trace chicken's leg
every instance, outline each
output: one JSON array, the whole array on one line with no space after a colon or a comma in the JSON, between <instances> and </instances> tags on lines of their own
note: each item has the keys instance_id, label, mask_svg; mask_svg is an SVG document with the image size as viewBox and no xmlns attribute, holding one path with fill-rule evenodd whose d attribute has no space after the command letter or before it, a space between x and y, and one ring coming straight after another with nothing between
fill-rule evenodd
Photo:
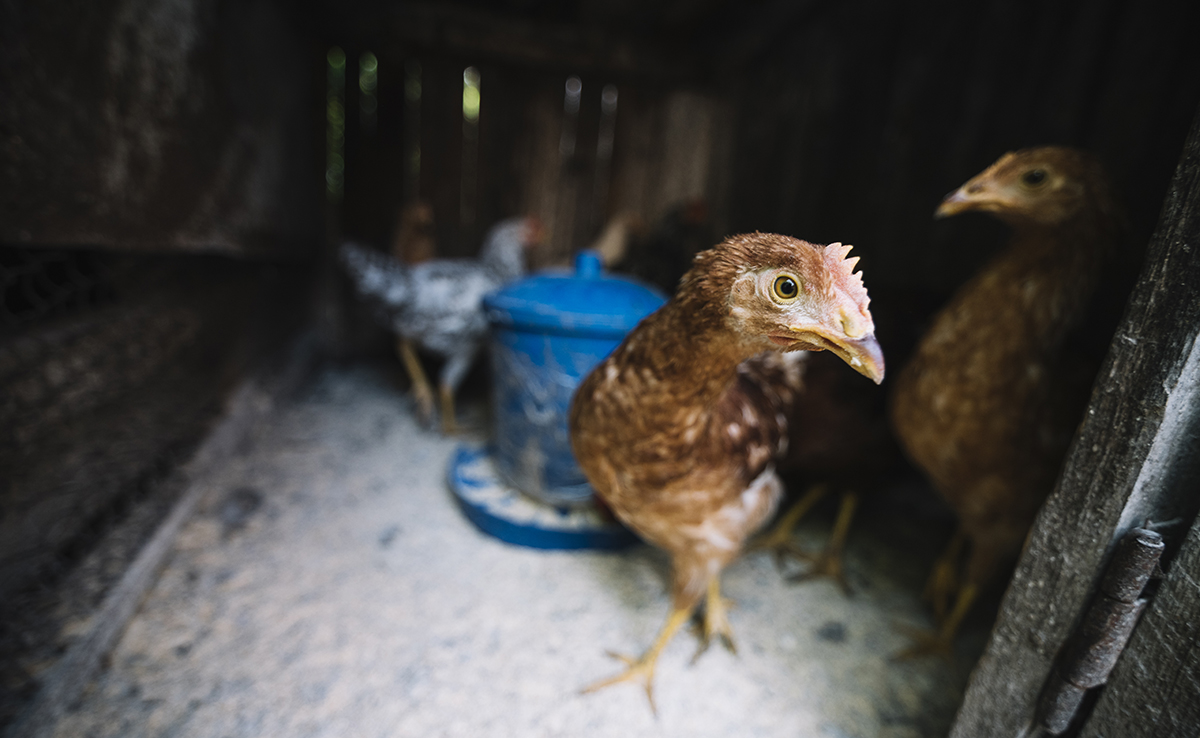
<instances>
[{"instance_id":1,"label":"chicken's leg","mask_svg":"<svg viewBox=\"0 0 1200 738\"><path fill-rule=\"evenodd\" d=\"M846 539L859 501L856 493L847 491L843 496L833 530L825 547L819 555L812 557L802 554L806 558L811 558L813 565L809 570L790 577L788 581L797 582L823 576L827 576L835 580L846 595L852 593L844 572L844 562L843 555Z\"/></svg>"},{"instance_id":2,"label":"chicken's leg","mask_svg":"<svg viewBox=\"0 0 1200 738\"><path fill-rule=\"evenodd\" d=\"M453 435L457 433L458 429L455 414L455 405L453 389L445 385L439 387L440 404L442 419L442 430L445 435Z\"/></svg>"},{"instance_id":3,"label":"chicken's leg","mask_svg":"<svg viewBox=\"0 0 1200 738\"><path fill-rule=\"evenodd\" d=\"M433 392L414 349L408 339L400 338L397 343L397 350L409 376L420 419L423 424L428 425L431 421L434 408Z\"/></svg>"},{"instance_id":4,"label":"chicken's leg","mask_svg":"<svg viewBox=\"0 0 1200 738\"><path fill-rule=\"evenodd\" d=\"M944 619L940 619L936 631L916 631L910 632L914 645L899 654L895 658L904 659L933 654L938 654L948 657L952 655L953 643L962 622L976 600L981 587L991 581L995 577L1001 550L993 541L975 539L971 541L972 549L967 561L962 585L954 599L954 606ZM959 551L967 540L967 533L960 527L943 557L948 568L953 572Z\"/></svg>"},{"instance_id":5,"label":"chicken's leg","mask_svg":"<svg viewBox=\"0 0 1200 738\"><path fill-rule=\"evenodd\" d=\"M768 532L750 544L749 551L766 550L771 552L778 568L782 569L784 558L789 555L798 558L808 557L792 540L795 527L799 522L824 496L828 490L827 485L819 484L811 487L779 520Z\"/></svg>"},{"instance_id":6,"label":"chicken's leg","mask_svg":"<svg viewBox=\"0 0 1200 738\"><path fill-rule=\"evenodd\" d=\"M946 618L934 632L909 628L905 628L909 636L914 641L913 645L895 655L893 660L906 660L928 655L939 655L949 658L953 655L953 644L962 621L977 598L978 588L975 584L968 582L959 591L954 607Z\"/></svg>"},{"instance_id":7,"label":"chicken's leg","mask_svg":"<svg viewBox=\"0 0 1200 738\"><path fill-rule=\"evenodd\" d=\"M726 648L735 655L737 651L733 638L732 629L728 621L727 613L733 602L721 596L720 589L719 576L714 576L709 579L701 639L701 643L693 659L693 663L706 651L714 636L719 636Z\"/></svg>"},{"instance_id":8,"label":"chicken's leg","mask_svg":"<svg viewBox=\"0 0 1200 738\"><path fill-rule=\"evenodd\" d=\"M464 379L472 364L478 349L475 344L464 344L457 352L449 356L441 371L439 378L439 391L440 407L442 415L442 430L447 435L452 435L458 431L455 407L455 392Z\"/></svg>"},{"instance_id":9,"label":"chicken's leg","mask_svg":"<svg viewBox=\"0 0 1200 738\"><path fill-rule=\"evenodd\" d=\"M958 572L960 555L966 540L966 536L960 526L955 532L945 550L934 563L923 592L923 598L932 604L936 622L940 624L944 622L948 606L958 587Z\"/></svg>"},{"instance_id":10,"label":"chicken's leg","mask_svg":"<svg viewBox=\"0 0 1200 738\"><path fill-rule=\"evenodd\" d=\"M683 624L690 618L693 607L675 605L651 647L636 659L626 656L609 652L612 656L626 663L629 667L620 674L585 687L582 691L588 693L622 682L638 682L644 686L652 711L657 714L652 691L654 671L657 659L663 649Z\"/></svg>"}]
</instances>

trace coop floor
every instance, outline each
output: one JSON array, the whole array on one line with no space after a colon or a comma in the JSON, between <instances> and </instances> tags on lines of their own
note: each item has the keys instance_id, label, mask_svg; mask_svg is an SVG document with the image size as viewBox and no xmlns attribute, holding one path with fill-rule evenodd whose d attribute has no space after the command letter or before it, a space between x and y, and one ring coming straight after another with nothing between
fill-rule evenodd
<instances>
[{"instance_id":1,"label":"coop floor","mask_svg":"<svg viewBox=\"0 0 1200 738\"><path fill-rule=\"evenodd\" d=\"M172 557L81 705L57 725L57 736L347 737L744 736L924 737L945 735L987 622L972 626L954 659L890 660L908 642L895 626L930 624L917 592L938 541L867 506L849 545L847 562L855 594L847 599L830 581L788 584L766 554L750 554L730 566L723 577L724 591L738 603L730 615L739 648L737 656L715 646L693 663L696 638L684 631L662 653L656 678L657 718L639 688L625 684L584 696L579 689L619 668L605 650L636 654L650 643L667 612L668 560L646 545L618 553L549 552L506 545L479 532L458 510L446 486L446 465L457 442L420 428L392 371L376 366L325 370L301 395L278 408L267 427L222 472L196 516L181 531ZM801 530L797 540L815 549L822 541L828 522L816 519ZM463 411L478 429L483 425L481 402Z\"/></svg>"}]
</instances>

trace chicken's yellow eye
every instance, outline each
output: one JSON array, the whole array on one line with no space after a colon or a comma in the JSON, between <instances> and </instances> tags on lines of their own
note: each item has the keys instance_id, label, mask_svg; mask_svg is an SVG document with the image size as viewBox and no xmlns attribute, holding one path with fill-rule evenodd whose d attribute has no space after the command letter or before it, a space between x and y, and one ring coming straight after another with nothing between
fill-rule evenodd
<instances>
[{"instance_id":1,"label":"chicken's yellow eye","mask_svg":"<svg viewBox=\"0 0 1200 738\"><path fill-rule=\"evenodd\" d=\"M1044 169L1036 168L1023 173L1020 178L1022 183L1027 186L1033 188L1039 187L1045 183L1047 179L1047 174Z\"/></svg>"},{"instance_id":2,"label":"chicken's yellow eye","mask_svg":"<svg viewBox=\"0 0 1200 738\"><path fill-rule=\"evenodd\" d=\"M798 281L793 277L787 274L778 276L775 280L772 287L774 296L783 301L791 301L796 299L800 292L800 287Z\"/></svg>"}]
</instances>

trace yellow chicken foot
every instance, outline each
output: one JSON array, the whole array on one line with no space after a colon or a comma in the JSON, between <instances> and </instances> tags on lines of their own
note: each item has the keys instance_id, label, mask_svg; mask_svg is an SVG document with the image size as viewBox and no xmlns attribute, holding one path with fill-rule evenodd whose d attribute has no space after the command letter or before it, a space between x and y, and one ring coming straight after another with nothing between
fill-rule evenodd
<instances>
[{"instance_id":1,"label":"yellow chicken foot","mask_svg":"<svg viewBox=\"0 0 1200 738\"><path fill-rule=\"evenodd\" d=\"M709 581L702 630L700 635L701 643L692 659L693 663L705 652L715 636L719 636L725 647L732 653L737 653L732 631L727 615L728 610L734 606L732 601L721 596L720 591L719 577L714 576Z\"/></svg>"},{"instance_id":2,"label":"yellow chicken foot","mask_svg":"<svg viewBox=\"0 0 1200 738\"><path fill-rule=\"evenodd\" d=\"M458 431L455 414L455 402L452 388L442 384L439 388L439 392L442 421L442 430L445 435L455 435Z\"/></svg>"},{"instance_id":3,"label":"yellow chicken foot","mask_svg":"<svg viewBox=\"0 0 1200 738\"><path fill-rule=\"evenodd\" d=\"M398 339L397 349L411 381L414 397L421 422L427 425L431 422L434 406L433 394L431 386L422 368L418 357L410 342L405 339Z\"/></svg>"},{"instance_id":4,"label":"yellow chicken foot","mask_svg":"<svg viewBox=\"0 0 1200 738\"><path fill-rule=\"evenodd\" d=\"M794 530L799 521L824 497L828 490L827 485L819 484L811 487L778 521L768 532L747 546L749 551L765 550L770 551L778 569L782 570L784 561L787 556L803 559L811 558L792 541Z\"/></svg>"},{"instance_id":5,"label":"yellow chicken foot","mask_svg":"<svg viewBox=\"0 0 1200 738\"><path fill-rule=\"evenodd\" d=\"M667 620L651 647L636 659L623 655L609 652L609 654L627 664L628 668L616 676L591 684L583 689L581 693L591 693L612 685L624 682L641 683L644 687L653 713L658 716L653 696L653 678L656 661L663 649L679 629L691 616L691 608L676 608L672 610Z\"/></svg>"},{"instance_id":6,"label":"yellow chicken foot","mask_svg":"<svg viewBox=\"0 0 1200 738\"><path fill-rule=\"evenodd\" d=\"M958 573L960 555L967 538L963 531L960 527L954 534L944 551L934 563L923 591L923 599L932 604L936 621L940 626L945 620L950 601L958 587Z\"/></svg>"},{"instance_id":7,"label":"yellow chicken foot","mask_svg":"<svg viewBox=\"0 0 1200 738\"><path fill-rule=\"evenodd\" d=\"M908 660L929 655L940 655L948 660L952 659L954 641L962 621L977 597L978 589L976 585L969 583L963 586L958 595L953 609L948 616L934 632L902 626L901 628L914 641L913 645L892 656L893 660Z\"/></svg>"},{"instance_id":8,"label":"yellow chicken foot","mask_svg":"<svg viewBox=\"0 0 1200 738\"><path fill-rule=\"evenodd\" d=\"M811 568L806 571L788 578L792 582L800 582L823 576L829 577L836 581L846 596L852 593L844 572L844 547L858 503L858 495L853 492L846 492L843 496L833 530L825 547L820 554L814 557L802 555L813 562Z\"/></svg>"}]
</instances>

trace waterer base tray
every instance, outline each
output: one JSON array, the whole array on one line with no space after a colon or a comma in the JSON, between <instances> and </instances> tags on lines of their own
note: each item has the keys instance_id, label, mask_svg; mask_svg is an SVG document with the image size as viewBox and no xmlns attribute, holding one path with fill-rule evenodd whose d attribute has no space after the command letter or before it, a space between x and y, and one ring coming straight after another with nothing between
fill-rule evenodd
<instances>
[{"instance_id":1,"label":"waterer base tray","mask_svg":"<svg viewBox=\"0 0 1200 738\"><path fill-rule=\"evenodd\" d=\"M461 443L452 455L448 470L449 486L457 502L468 518L482 531L507 543L541 549L594 549L611 550L623 548L638 542L638 538L595 505L572 508L559 508L534 500L502 482L494 466L489 448Z\"/></svg>"}]
</instances>

